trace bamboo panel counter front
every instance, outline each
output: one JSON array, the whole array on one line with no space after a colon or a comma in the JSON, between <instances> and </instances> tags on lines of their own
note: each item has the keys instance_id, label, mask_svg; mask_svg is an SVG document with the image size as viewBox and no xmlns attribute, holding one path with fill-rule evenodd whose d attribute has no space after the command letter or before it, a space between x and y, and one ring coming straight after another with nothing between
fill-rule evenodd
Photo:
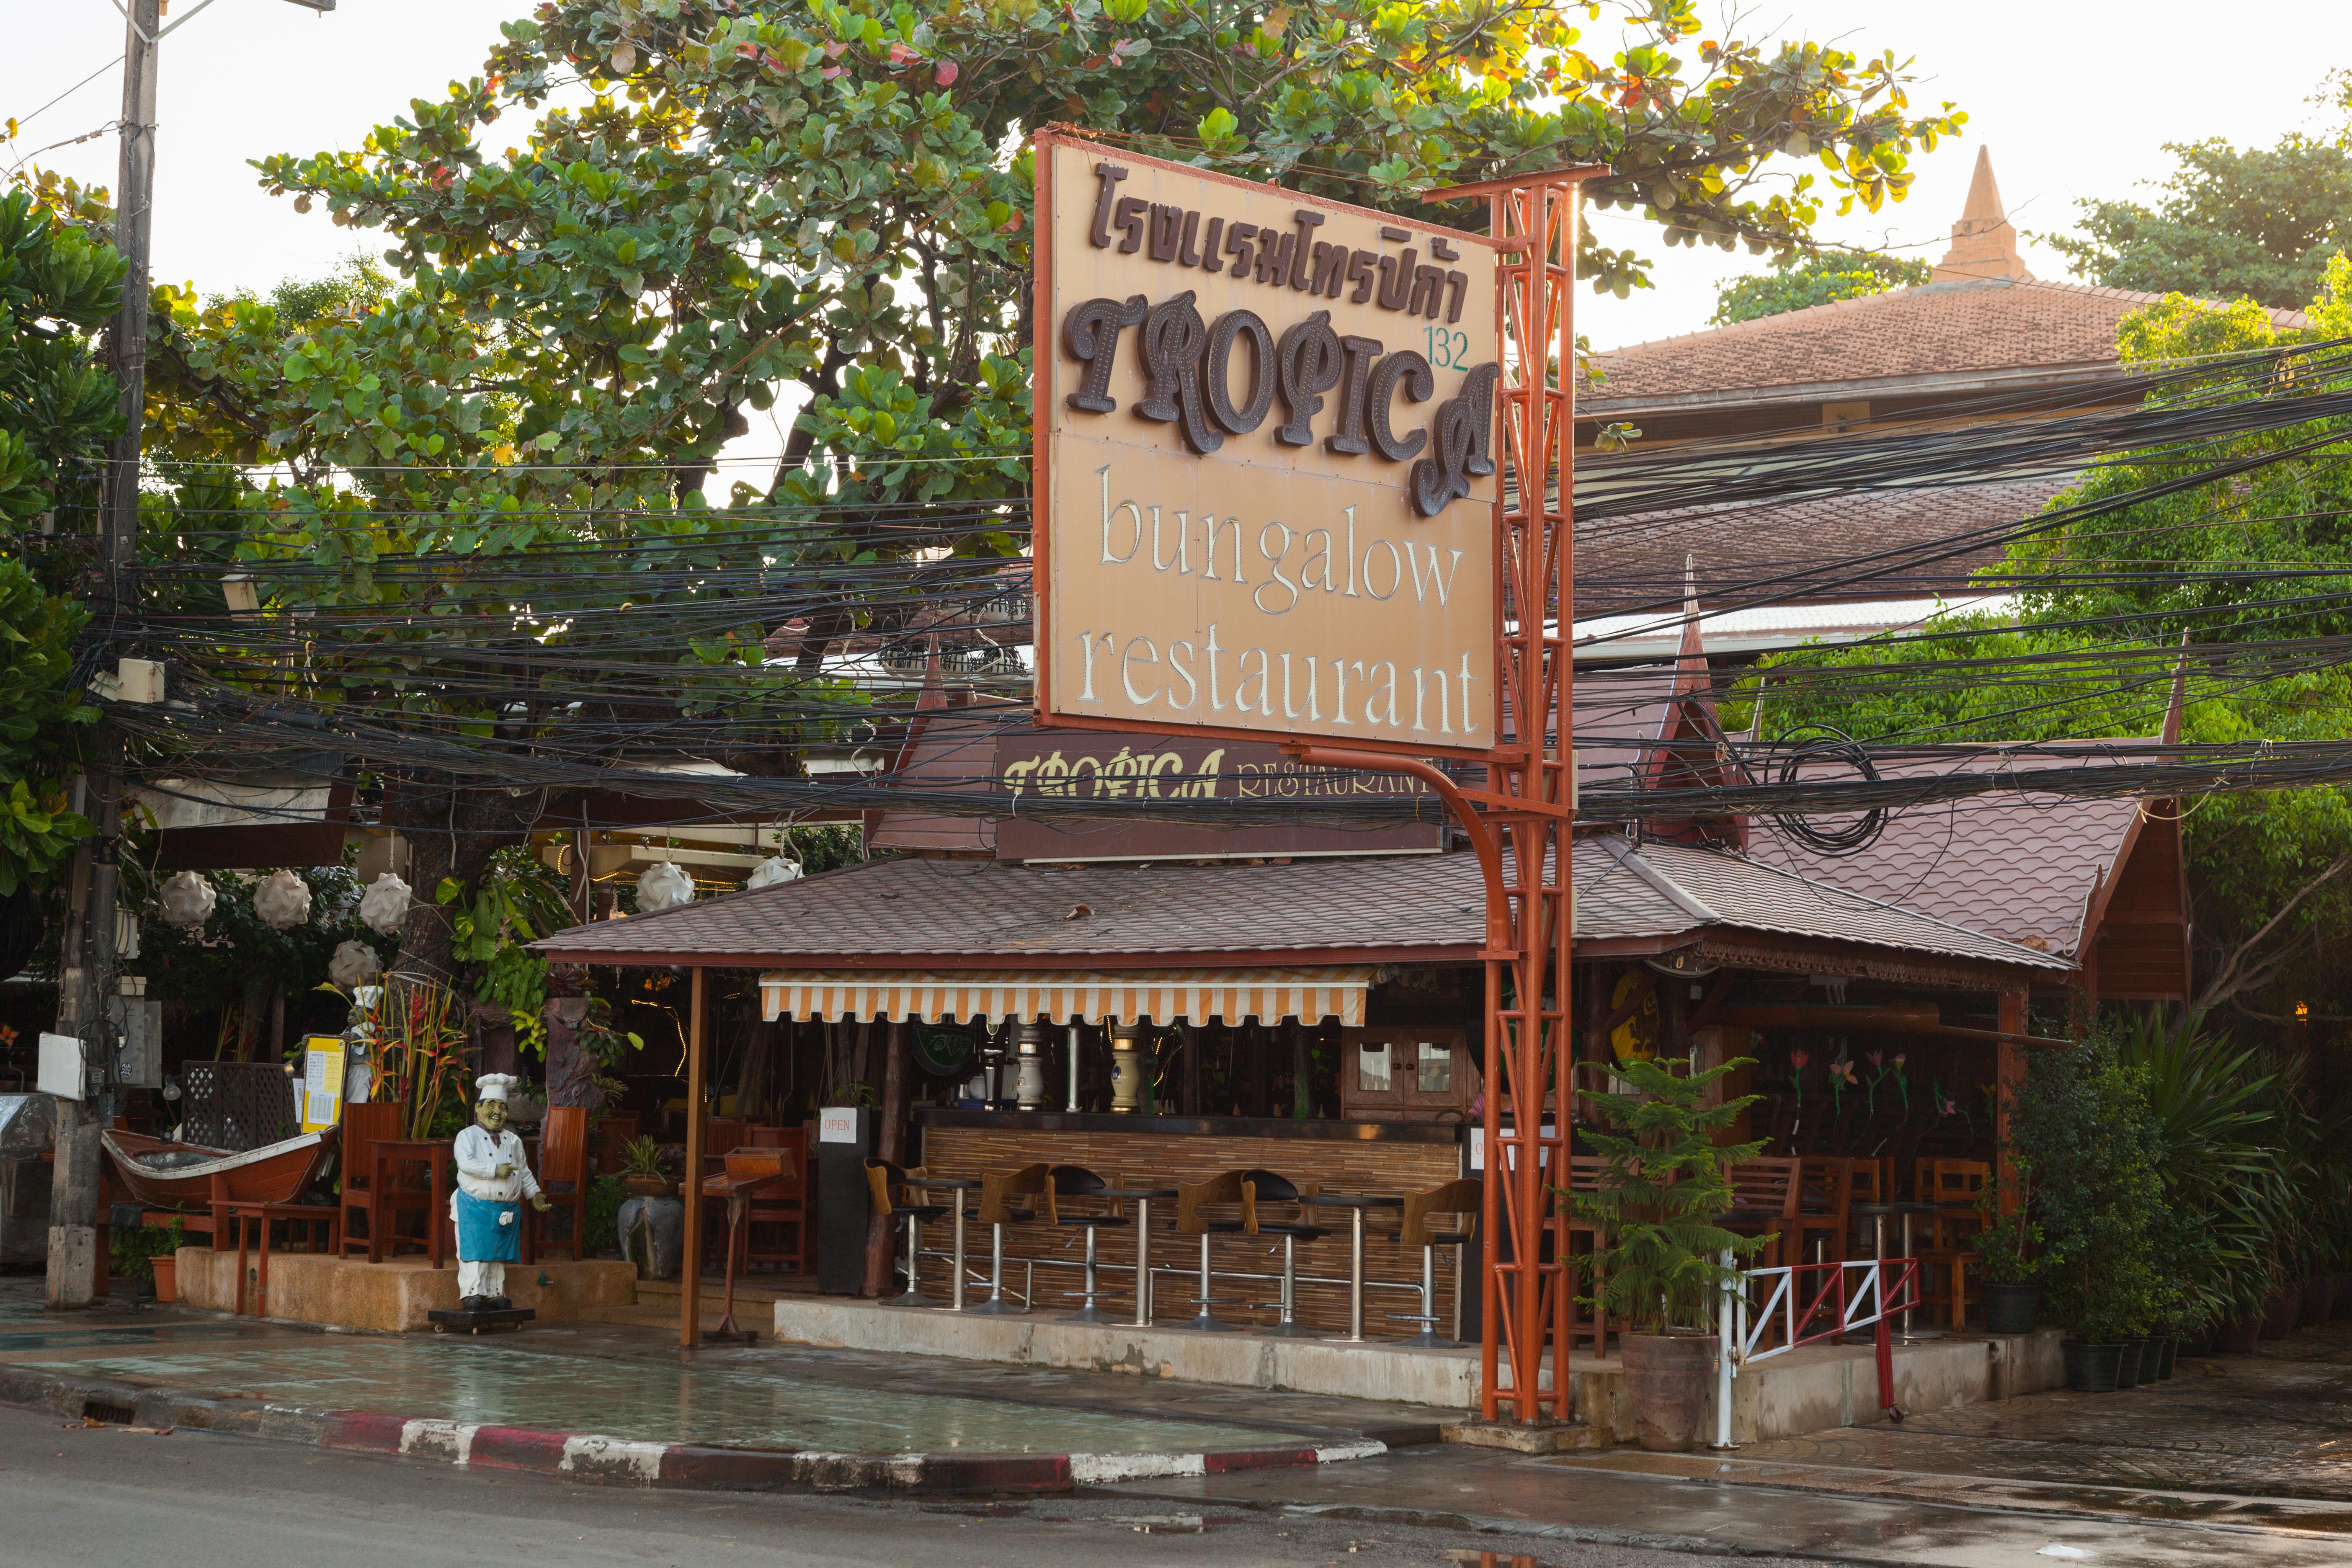
<instances>
[{"instance_id":1,"label":"bamboo panel counter front","mask_svg":"<svg viewBox=\"0 0 2352 1568\"><path fill-rule=\"evenodd\" d=\"M1276 1171L1300 1186L1339 1194L1399 1196L1433 1187L1467 1173L1463 1128L1448 1124L930 1110L918 1110L921 1161L933 1174L973 1177L1037 1163L1083 1165L1124 1189L1201 1182L1226 1171ZM1219 1306L1219 1317L1261 1329L1276 1323L1283 1247L1279 1237L1226 1235L1212 1241L1216 1294L1265 1306ZM1370 1216L1365 1266L1368 1287L1365 1331L1374 1338L1406 1338L1419 1328L1387 1315L1419 1310L1412 1289L1421 1279L1422 1252L1399 1247L1394 1210ZM1330 1228L1330 1236L1297 1246L1297 1321L1332 1334L1345 1332L1349 1300L1344 1282L1349 1271L1349 1212L1328 1206L1306 1216ZM1080 1288L1074 1264L1085 1247L1080 1231L1035 1223L1012 1226L1007 1242L1007 1284L1017 1289L1026 1274L1021 1260L1035 1260L1036 1311L1052 1316L1076 1309L1062 1293ZM1172 1235L1173 1201L1151 1205L1155 1322L1171 1327L1192 1316L1196 1293L1197 1242ZM1103 1305L1116 1314L1133 1315L1134 1232L1131 1225L1101 1234ZM1436 1312L1451 1321L1454 1272L1451 1254L1440 1253ZM974 1268L986 1272L987 1227L974 1226L970 1250ZM928 1229L927 1249L948 1245L945 1222ZM944 1273L930 1266L925 1288L944 1295ZM1291 1218L1286 1205L1261 1216ZM1227 1279L1228 1272L1267 1277Z\"/></svg>"}]
</instances>

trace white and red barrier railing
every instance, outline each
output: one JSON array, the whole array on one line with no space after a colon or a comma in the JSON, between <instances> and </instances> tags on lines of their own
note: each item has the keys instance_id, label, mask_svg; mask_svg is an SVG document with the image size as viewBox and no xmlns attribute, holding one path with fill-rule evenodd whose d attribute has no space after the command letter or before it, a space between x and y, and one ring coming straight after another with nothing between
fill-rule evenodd
<instances>
[{"instance_id":1,"label":"white and red barrier railing","mask_svg":"<svg viewBox=\"0 0 2352 1568\"><path fill-rule=\"evenodd\" d=\"M1895 1404L1892 1363L1892 1322L1895 1316L1919 1305L1916 1260L1898 1258L1787 1266L1738 1271L1738 1283L1725 1285L1718 1305L1717 1447L1731 1447L1731 1399L1734 1380L1741 1370L1807 1344L1834 1340L1867 1328L1874 1333L1880 1407L1899 1422L1902 1413ZM1728 1248L1721 1255L1725 1268L1737 1268Z\"/></svg>"}]
</instances>

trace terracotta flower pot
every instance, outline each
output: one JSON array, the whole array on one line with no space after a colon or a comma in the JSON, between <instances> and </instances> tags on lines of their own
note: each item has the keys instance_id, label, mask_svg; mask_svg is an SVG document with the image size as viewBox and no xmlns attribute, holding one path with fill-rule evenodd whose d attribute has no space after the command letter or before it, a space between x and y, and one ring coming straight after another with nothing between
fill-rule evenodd
<instances>
[{"instance_id":1,"label":"terracotta flower pot","mask_svg":"<svg viewBox=\"0 0 2352 1568\"><path fill-rule=\"evenodd\" d=\"M2211 1353L2220 1335L2221 1325L2217 1321L2204 1324L2177 1342L2177 1355L2200 1356Z\"/></svg>"},{"instance_id":2,"label":"terracotta flower pot","mask_svg":"<svg viewBox=\"0 0 2352 1568\"><path fill-rule=\"evenodd\" d=\"M624 1179L624 1188L630 1195L647 1198L677 1195L678 1184L667 1178L631 1175Z\"/></svg>"},{"instance_id":3,"label":"terracotta flower pot","mask_svg":"<svg viewBox=\"0 0 2352 1568\"><path fill-rule=\"evenodd\" d=\"M173 1255L159 1255L151 1259L156 1300L161 1303L173 1303L177 1300L176 1281L176 1257Z\"/></svg>"},{"instance_id":4,"label":"terracotta flower pot","mask_svg":"<svg viewBox=\"0 0 2352 1568\"><path fill-rule=\"evenodd\" d=\"M1640 1446L1650 1451L1677 1452L1696 1447L1704 1419L1707 1380L1717 1342L1713 1337L1700 1334L1628 1333L1621 1336L1620 1346L1629 1404L1634 1418Z\"/></svg>"},{"instance_id":5,"label":"terracotta flower pot","mask_svg":"<svg viewBox=\"0 0 2352 1568\"><path fill-rule=\"evenodd\" d=\"M2275 1288L2267 1300L2261 1333L2263 1339L2285 1338L2293 1332L2300 1321L2301 1289L2300 1283L2291 1283Z\"/></svg>"},{"instance_id":6,"label":"terracotta flower pot","mask_svg":"<svg viewBox=\"0 0 2352 1568\"><path fill-rule=\"evenodd\" d=\"M2304 1282L2300 1317L2300 1325L2307 1327L2326 1322L2332 1317L2336 1286L2334 1275L2315 1277Z\"/></svg>"}]
</instances>

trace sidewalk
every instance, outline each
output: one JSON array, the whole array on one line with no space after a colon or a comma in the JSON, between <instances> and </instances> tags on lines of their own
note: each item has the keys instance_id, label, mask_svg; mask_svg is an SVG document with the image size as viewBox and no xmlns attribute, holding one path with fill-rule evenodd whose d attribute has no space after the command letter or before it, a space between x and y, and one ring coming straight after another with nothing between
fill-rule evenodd
<instances>
[{"instance_id":1,"label":"sidewalk","mask_svg":"<svg viewBox=\"0 0 2352 1568\"><path fill-rule=\"evenodd\" d=\"M215 1427L309 1442L663 1485L1054 1490L1089 1481L1268 1466L1309 1466L1382 1453L1393 1443L1434 1441L1430 1414L1407 1407L993 1366L956 1366L801 1347L715 1347L681 1354L669 1331L624 1324L533 1325L518 1334L482 1338L341 1333L150 1307L53 1318L19 1310L38 1281L0 1281L0 1397L119 1421Z\"/></svg>"}]
</instances>

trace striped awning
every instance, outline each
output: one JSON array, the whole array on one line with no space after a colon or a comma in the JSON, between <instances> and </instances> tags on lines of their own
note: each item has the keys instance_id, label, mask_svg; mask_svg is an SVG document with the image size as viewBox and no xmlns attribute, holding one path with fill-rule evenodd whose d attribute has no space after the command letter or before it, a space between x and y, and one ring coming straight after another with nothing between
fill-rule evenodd
<instances>
[{"instance_id":1,"label":"striped awning","mask_svg":"<svg viewBox=\"0 0 2352 1568\"><path fill-rule=\"evenodd\" d=\"M1323 968L1174 970L1104 973L1069 972L981 973L772 971L761 976L762 1013L769 1021L788 1014L797 1019L968 1020L974 1017L1124 1022L1144 1017L1162 1025L1181 1018L1196 1024L1220 1017L1230 1023L1252 1017L1267 1024L1293 1017L1310 1024L1335 1015L1344 1026L1363 1025L1365 994L1376 973L1370 965Z\"/></svg>"}]
</instances>

